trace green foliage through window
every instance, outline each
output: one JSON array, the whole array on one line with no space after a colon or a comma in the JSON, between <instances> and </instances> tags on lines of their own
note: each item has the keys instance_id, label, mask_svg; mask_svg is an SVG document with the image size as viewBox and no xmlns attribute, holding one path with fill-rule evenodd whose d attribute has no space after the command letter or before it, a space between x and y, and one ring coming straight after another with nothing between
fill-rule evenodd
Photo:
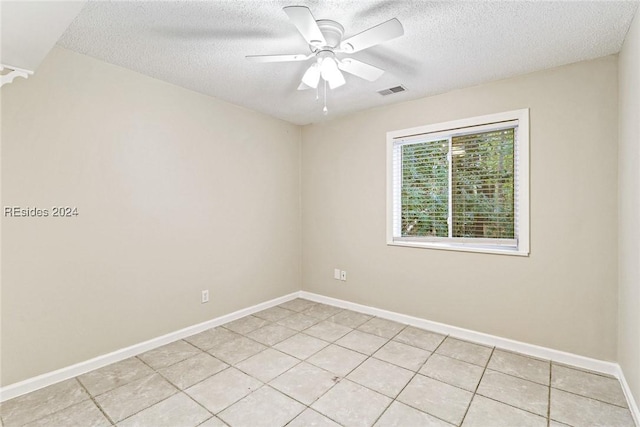
<instances>
[{"instance_id":1,"label":"green foliage through window","mask_svg":"<svg viewBox=\"0 0 640 427\"><path fill-rule=\"evenodd\" d=\"M515 239L514 184L514 155L515 127L485 132L460 135L445 139L402 145L401 150L402 175L401 180L401 237L449 237L507 239ZM451 217L451 229L448 221Z\"/></svg>"},{"instance_id":2,"label":"green foliage through window","mask_svg":"<svg viewBox=\"0 0 640 427\"><path fill-rule=\"evenodd\" d=\"M427 236L448 237L448 226L447 222L449 193L448 189L449 169L447 157L449 149L448 139L423 143L406 145L402 146L402 205L401 210L402 226L402 236Z\"/></svg>"}]
</instances>

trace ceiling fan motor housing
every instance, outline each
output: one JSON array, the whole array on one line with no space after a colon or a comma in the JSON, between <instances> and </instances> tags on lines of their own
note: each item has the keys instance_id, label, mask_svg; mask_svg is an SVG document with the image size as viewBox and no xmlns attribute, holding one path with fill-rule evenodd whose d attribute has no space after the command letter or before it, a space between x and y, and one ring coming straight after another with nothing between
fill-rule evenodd
<instances>
[{"instance_id":1,"label":"ceiling fan motor housing","mask_svg":"<svg viewBox=\"0 0 640 427\"><path fill-rule=\"evenodd\" d=\"M326 45L322 47L320 41L318 45L312 45L312 52L320 48L326 48L328 47L334 49L338 48L344 34L344 27L340 24L332 20L316 20L317 24L326 41Z\"/></svg>"}]
</instances>

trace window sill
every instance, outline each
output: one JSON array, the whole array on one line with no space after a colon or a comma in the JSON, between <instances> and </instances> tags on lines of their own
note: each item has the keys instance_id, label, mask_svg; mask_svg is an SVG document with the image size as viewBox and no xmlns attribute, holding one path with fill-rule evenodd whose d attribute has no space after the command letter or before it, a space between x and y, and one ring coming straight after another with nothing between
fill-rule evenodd
<instances>
[{"instance_id":1,"label":"window sill","mask_svg":"<svg viewBox=\"0 0 640 427\"><path fill-rule=\"evenodd\" d=\"M387 246L395 246L416 248L425 249L432 249L465 252L470 252L492 254L518 256L529 256L529 252L518 248L503 248L497 247L462 244L423 242L392 241L388 241Z\"/></svg>"}]
</instances>

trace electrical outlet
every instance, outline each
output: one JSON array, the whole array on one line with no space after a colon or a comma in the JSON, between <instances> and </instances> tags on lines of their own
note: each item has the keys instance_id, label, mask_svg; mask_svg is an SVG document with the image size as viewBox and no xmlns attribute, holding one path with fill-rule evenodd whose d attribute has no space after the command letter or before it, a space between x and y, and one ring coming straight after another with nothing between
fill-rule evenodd
<instances>
[{"instance_id":1,"label":"electrical outlet","mask_svg":"<svg viewBox=\"0 0 640 427\"><path fill-rule=\"evenodd\" d=\"M340 280L345 281L347 280L347 272L345 271L340 271Z\"/></svg>"},{"instance_id":2,"label":"electrical outlet","mask_svg":"<svg viewBox=\"0 0 640 427\"><path fill-rule=\"evenodd\" d=\"M209 290L203 290L201 294L201 303L205 303L209 302Z\"/></svg>"},{"instance_id":3,"label":"electrical outlet","mask_svg":"<svg viewBox=\"0 0 640 427\"><path fill-rule=\"evenodd\" d=\"M334 279L339 280L341 280L341 272L338 268L334 269Z\"/></svg>"}]
</instances>

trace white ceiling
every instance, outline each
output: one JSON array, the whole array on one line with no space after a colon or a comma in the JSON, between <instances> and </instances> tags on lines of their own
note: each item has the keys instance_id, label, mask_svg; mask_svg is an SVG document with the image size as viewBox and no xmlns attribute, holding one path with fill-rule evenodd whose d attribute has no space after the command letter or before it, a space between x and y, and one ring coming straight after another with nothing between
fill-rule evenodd
<instances>
[{"instance_id":1,"label":"white ceiling","mask_svg":"<svg viewBox=\"0 0 640 427\"><path fill-rule=\"evenodd\" d=\"M333 19L345 26L345 38L394 17L401 21L405 30L404 36L353 55L357 59L385 69L386 73L377 81L369 82L347 75L347 84L328 93L329 118L382 105L409 100L508 77L619 52L637 6L638 1L462 2L343 0L218 0L214 1L138 1L116 2L90 1L59 40L61 46L135 71L297 124L306 124L325 120L320 102L315 101L315 91L296 91L308 62L276 63L253 63L246 60L245 54L309 53L308 46L282 10L285 5L307 5L317 19ZM407 86L408 92L383 97L375 91L398 85Z\"/></svg>"}]
</instances>

